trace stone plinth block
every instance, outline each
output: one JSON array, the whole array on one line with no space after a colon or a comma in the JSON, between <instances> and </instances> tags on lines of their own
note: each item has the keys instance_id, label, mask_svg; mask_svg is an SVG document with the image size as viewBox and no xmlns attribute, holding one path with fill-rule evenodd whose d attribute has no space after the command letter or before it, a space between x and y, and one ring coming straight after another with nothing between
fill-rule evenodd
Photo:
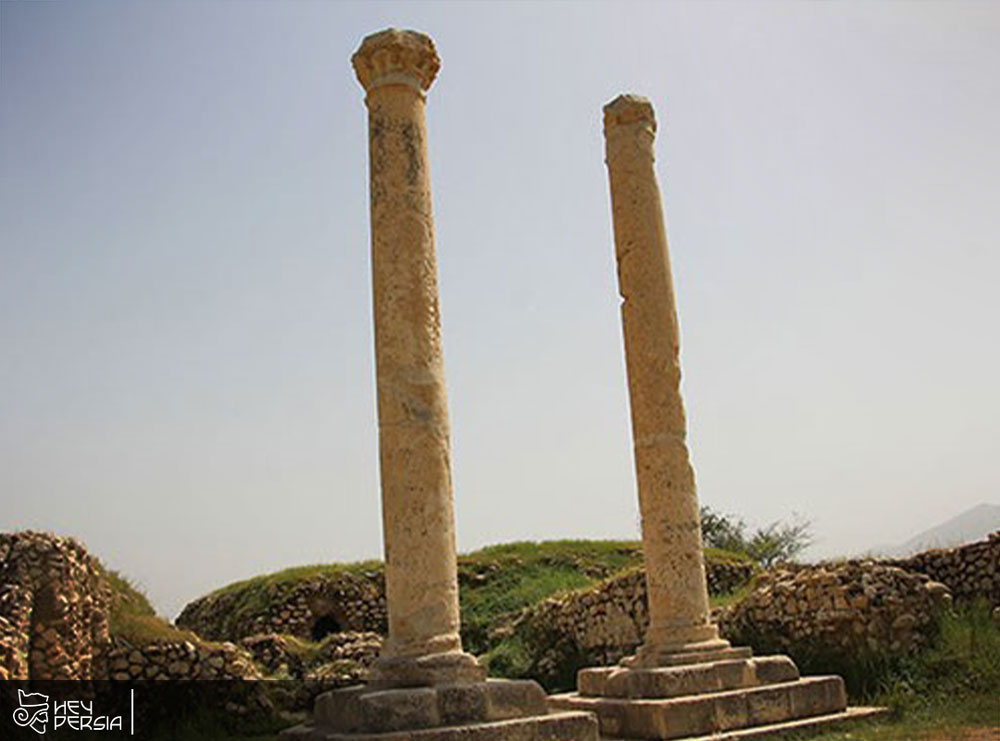
<instances>
[{"instance_id":1,"label":"stone plinth block","mask_svg":"<svg viewBox=\"0 0 1000 741\"><path fill-rule=\"evenodd\" d=\"M600 696L612 698L667 698L729 690L797 680L800 672L790 658L783 656L751 658L685 666L644 669L631 669L620 667L587 668L580 671L577 678L579 694L583 696Z\"/></svg>"},{"instance_id":2,"label":"stone plinth block","mask_svg":"<svg viewBox=\"0 0 1000 741\"><path fill-rule=\"evenodd\" d=\"M513 738L536 739L558 738L567 740L596 741L596 721L583 713L571 712L550 723L545 692L536 682L524 680L488 680L484 681L401 688L385 688L369 685L330 691L316 699L313 723L291 729L283 734L283 738L314 739L396 738L397 733L406 738ZM547 735L545 729L577 729L568 735ZM493 735L502 727L522 735L509 736Z\"/></svg>"},{"instance_id":3,"label":"stone plinth block","mask_svg":"<svg viewBox=\"0 0 1000 741\"><path fill-rule=\"evenodd\" d=\"M678 651L662 650L654 645L648 645L640 646L635 656L627 657L621 661L622 666L637 668L672 667L696 664L741 659L749 659L752 655L752 649L748 647L731 647L726 642L724 646L694 651Z\"/></svg>"},{"instance_id":4,"label":"stone plinth block","mask_svg":"<svg viewBox=\"0 0 1000 741\"><path fill-rule=\"evenodd\" d=\"M745 729L687 738L683 741L758 741L779 736L786 740L790 734L811 733L821 730L829 731L845 723L878 717L888 712L885 708L875 707L849 707L844 711Z\"/></svg>"},{"instance_id":5,"label":"stone plinth block","mask_svg":"<svg viewBox=\"0 0 1000 741\"><path fill-rule=\"evenodd\" d=\"M638 739L676 739L784 722L796 719L841 712L846 709L846 694L841 677L807 677L794 681L725 691L656 699L600 697L585 697L575 693L549 697L550 708L560 711L573 710L597 713L602 736Z\"/></svg>"},{"instance_id":6,"label":"stone plinth block","mask_svg":"<svg viewBox=\"0 0 1000 741\"><path fill-rule=\"evenodd\" d=\"M304 725L292 729L282 734L282 738L293 739L297 741L598 741L597 722L592 714L577 712L562 712L543 716L497 721L477 724L375 734L344 734Z\"/></svg>"}]
</instances>

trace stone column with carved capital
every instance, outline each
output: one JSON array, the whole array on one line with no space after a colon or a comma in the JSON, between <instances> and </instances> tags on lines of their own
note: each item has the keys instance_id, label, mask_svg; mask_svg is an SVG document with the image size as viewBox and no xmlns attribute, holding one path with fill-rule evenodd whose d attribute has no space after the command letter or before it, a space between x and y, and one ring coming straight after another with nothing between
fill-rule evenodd
<instances>
[{"instance_id":1,"label":"stone column with carved capital","mask_svg":"<svg viewBox=\"0 0 1000 741\"><path fill-rule=\"evenodd\" d=\"M440 68L432 40L421 33L391 29L366 37L351 61L365 91L369 120L370 211L381 490L389 635L382 653L372 670L372 680L395 684L419 684L484 678L484 670L461 647L448 414L443 371L437 278L425 118L425 95Z\"/></svg>"},{"instance_id":2,"label":"stone column with carved capital","mask_svg":"<svg viewBox=\"0 0 1000 741\"><path fill-rule=\"evenodd\" d=\"M549 713L541 685L529 680L485 680L485 669L461 647L448 420L443 373L436 269L424 111L425 96L440 63L430 38L418 32L390 29L366 37L352 60L369 109L370 205L380 460L389 634L369 675L369 683L325 692L316 699L312 719L281 733L283 738L301 741L383 741L388 738L416 741L496 741L500 739L598 741L596 718L578 711Z\"/></svg>"},{"instance_id":3,"label":"stone column with carved capital","mask_svg":"<svg viewBox=\"0 0 1000 741\"><path fill-rule=\"evenodd\" d=\"M604 107L604 125L623 328L649 606L650 625L634 664L653 667L673 655L724 650L729 646L711 622L694 474L686 442L686 421L680 390L679 334L661 199L654 168L655 115L651 104L644 98L623 94Z\"/></svg>"}]
</instances>

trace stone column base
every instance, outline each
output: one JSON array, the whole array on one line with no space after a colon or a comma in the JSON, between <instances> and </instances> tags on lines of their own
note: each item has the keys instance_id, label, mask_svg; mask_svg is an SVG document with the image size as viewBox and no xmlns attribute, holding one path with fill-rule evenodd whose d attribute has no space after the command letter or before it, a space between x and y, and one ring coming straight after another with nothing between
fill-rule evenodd
<instances>
[{"instance_id":1,"label":"stone column base","mask_svg":"<svg viewBox=\"0 0 1000 741\"><path fill-rule=\"evenodd\" d=\"M379 686L358 686L325 693L316 699L313 721L282 732L281 738L299 741L402 741L406 739L425 741L598 741L597 721L587 712L567 711L549 714L545 693L536 682L524 680L487 680L485 681L387 689Z\"/></svg>"},{"instance_id":2,"label":"stone column base","mask_svg":"<svg viewBox=\"0 0 1000 741\"><path fill-rule=\"evenodd\" d=\"M622 666L638 669L653 669L659 667L669 667L700 663L750 658L752 650L746 647L731 647L728 643L723 641L718 645L709 645L685 647L685 650L665 649L654 647L640 646L635 655L625 658L620 662Z\"/></svg>"},{"instance_id":3,"label":"stone column base","mask_svg":"<svg viewBox=\"0 0 1000 741\"><path fill-rule=\"evenodd\" d=\"M453 684L483 681L486 677L486 670L473 655L459 650L415 656L380 655L372 665L368 674L368 686L384 688L397 687L414 687L444 684Z\"/></svg>"},{"instance_id":4,"label":"stone column base","mask_svg":"<svg viewBox=\"0 0 1000 741\"><path fill-rule=\"evenodd\" d=\"M557 694L549 698L549 707L555 711L590 711L597 714L602 737L641 739L691 739L714 734L735 733L734 737L756 738L755 732L808 718L817 723L842 719L848 711L844 681L838 676L801 677L793 661L785 656L749 658L749 649L742 649L747 654L722 660L647 668L614 667L583 669L578 674L578 693Z\"/></svg>"}]
</instances>

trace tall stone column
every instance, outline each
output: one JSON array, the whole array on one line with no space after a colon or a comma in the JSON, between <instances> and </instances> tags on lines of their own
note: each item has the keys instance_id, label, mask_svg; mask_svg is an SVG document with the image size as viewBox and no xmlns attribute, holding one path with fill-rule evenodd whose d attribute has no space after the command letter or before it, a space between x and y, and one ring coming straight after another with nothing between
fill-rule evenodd
<instances>
[{"instance_id":1,"label":"tall stone column","mask_svg":"<svg viewBox=\"0 0 1000 741\"><path fill-rule=\"evenodd\" d=\"M443 371L435 249L425 123L425 95L439 70L439 60L431 40L418 32L390 29L367 37L351 60L358 78L365 89L369 120L371 252L372 258L380 468L389 636L372 671L372 680L398 684L418 684L483 678L484 672L461 647L448 414Z\"/></svg>"},{"instance_id":2,"label":"tall stone column","mask_svg":"<svg viewBox=\"0 0 1000 741\"><path fill-rule=\"evenodd\" d=\"M576 711L549 713L543 688L529 680L485 680L485 670L461 646L447 407L443 376L436 268L424 112L425 96L440 63L430 38L417 32L391 29L366 37L352 60L369 108L370 205L380 459L389 633L366 684L329 691L316 698L312 720L284 731L281 737L301 741L384 741L388 736L416 741L495 741L499 739L598 741L596 718Z\"/></svg>"},{"instance_id":3,"label":"tall stone column","mask_svg":"<svg viewBox=\"0 0 1000 741\"><path fill-rule=\"evenodd\" d=\"M651 104L642 97L622 95L604 107L604 126L623 328L650 618L648 631L635 663L653 667L671 655L722 650L729 646L711 622L694 474L686 444L686 422L680 387L679 334L661 199L654 169L655 116Z\"/></svg>"},{"instance_id":4,"label":"tall stone column","mask_svg":"<svg viewBox=\"0 0 1000 741\"><path fill-rule=\"evenodd\" d=\"M619 666L583 668L577 673L578 692L550 696L548 705L555 710L591 711L597 715L603 737L673 739L730 737L727 731L753 727L761 737L794 727L813 727L880 712L876 709L847 709L843 679L835 676L801 678L793 661L786 656L753 657L750 647L731 647L710 620L694 475L686 445L686 421L680 393L679 335L661 200L653 165L653 148L656 126L653 108L645 98L627 95L615 99L603 109L614 231L645 560L650 624L642 647Z\"/></svg>"}]
</instances>

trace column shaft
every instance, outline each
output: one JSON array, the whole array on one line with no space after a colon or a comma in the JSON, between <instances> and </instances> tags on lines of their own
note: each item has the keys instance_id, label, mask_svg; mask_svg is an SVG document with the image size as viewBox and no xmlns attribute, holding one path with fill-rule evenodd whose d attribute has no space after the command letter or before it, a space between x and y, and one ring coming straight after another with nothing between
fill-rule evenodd
<instances>
[{"instance_id":1,"label":"column shaft","mask_svg":"<svg viewBox=\"0 0 1000 741\"><path fill-rule=\"evenodd\" d=\"M371 235L380 466L389 635L372 675L376 681L416 684L481 677L482 669L461 648L448 415L443 370L436 266L423 94L433 79L438 63L430 40L419 33L391 30L366 38L353 61L365 90L369 117Z\"/></svg>"},{"instance_id":2,"label":"column shaft","mask_svg":"<svg viewBox=\"0 0 1000 741\"><path fill-rule=\"evenodd\" d=\"M639 660L655 664L655 655L725 647L710 619L694 474L686 444L686 421L680 390L679 334L660 192L655 175L653 147L656 127L652 106L642 98L623 95L605 107L605 134L627 370L638 494L640 504L650 623Z\"/></svg>"}]
</instances>

